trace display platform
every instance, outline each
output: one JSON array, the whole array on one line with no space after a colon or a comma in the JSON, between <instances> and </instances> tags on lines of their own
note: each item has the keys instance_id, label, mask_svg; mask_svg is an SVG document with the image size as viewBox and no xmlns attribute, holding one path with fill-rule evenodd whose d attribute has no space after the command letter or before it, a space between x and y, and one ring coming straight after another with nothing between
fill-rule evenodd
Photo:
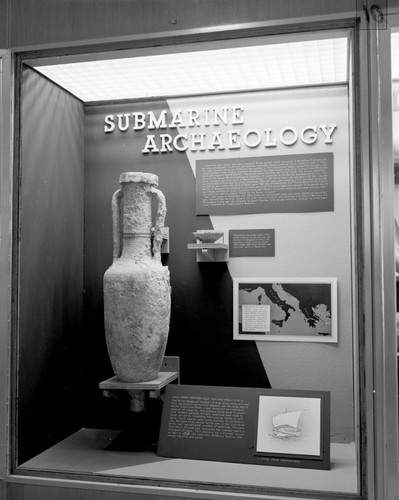
<instances>
[{"instance_id":1,"label":"display platform","mask_svg":"<svg viewBox=\"0 0 399 500\"><path fill-rule=\"evenodd\" d=\"M179 376L178 372L164 372L160 371L156 378L152 380L144 382L132 383L134 382L121 382L114 376L99 383L99 389L110 390L119 390L123 389L130 390L128 389L136 390L160 390L168 384L175 380L177 380Z\"/></svg>"},{"instance_id":2,"label":"display platform","mask_svg":"<svg viewBox=\"0 0 399 500\"><path fill-rule=\"evenodd\" d=\"M122 432L115 430L82 429L20 466L20 470L63 473L72 473L96 475L98 480L103 476L119 478L145 478L153 480L184 483L185 487L189 487L189 482L201 483L208 486L225 484L232 486L247 486L257 488L281 488L281 484L290 489L352 493L357 493L357 478L355 444L331 444L331 470L294 469L290 468L195 460L162 458L150 451L129 452L106 450Z\"/></svg>"}]
</instances>

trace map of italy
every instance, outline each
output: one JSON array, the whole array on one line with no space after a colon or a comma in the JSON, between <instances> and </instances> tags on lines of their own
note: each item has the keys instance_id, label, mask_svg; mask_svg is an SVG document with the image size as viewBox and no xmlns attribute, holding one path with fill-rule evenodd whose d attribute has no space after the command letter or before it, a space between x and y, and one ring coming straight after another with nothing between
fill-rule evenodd
<instances>
[{"instance_id":1,"label":"map of italy","mask_svg":"<svg viewBox=\"0 0 399 500\"><path fill-rule=\"evenodd\" d=\"M239 325L240 334L253 333L242 330L242 305L270 305L270 331L263 333L272 335L327 336L332 334L331 321L331 286L327 283L240 283L239 288L239 302L240 306Z\"/></svg>"}]
</instances>

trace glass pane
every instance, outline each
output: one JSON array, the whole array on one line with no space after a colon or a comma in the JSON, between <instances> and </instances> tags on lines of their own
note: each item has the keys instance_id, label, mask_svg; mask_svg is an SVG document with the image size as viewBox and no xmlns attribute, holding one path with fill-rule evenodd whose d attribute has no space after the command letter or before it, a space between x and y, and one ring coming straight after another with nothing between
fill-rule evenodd
<instances>
[{"instance_id":1,"label":"glass pane","mask_svg":"<svg viewBox=\"0 0 399 500\"><path fill-rule=\"evenodd\" d=\"M398 223L399 219L399 33L396 29L392 31L391 38L391 50L392 72L392 85L393 123L393 148L394 170L395 202L395 246L396 268L396 280L397 284L396 288L397 311L399 311L399 302L398 286L399 278L399 227ZM399 313L397 313L397 334L399 337Z\"/></svg>"},{"instance_id":2,"label":"glass pane","mask_svg":"<svg viewBox=\"0 0 399 500\"><path fill-rule=\"evenodd\" d=\"M227 491L266 492L271 488L359 494L359 389L357 385L358 305L356 273L355 174L350 72L347 62L352 40L348 32L294 36L246 41L245 56L235 45L212 51L179 46L135 59L135 77L124 76L125 58L112 63L114 83L144 83L144 95L139 90L127 100L115 101L115 94L83 95L43 69L24 66L21 93L21 158L18 363L16 420L18 427L16 471L83 475L88 479L154 480L161 485L206 489L222 486ZM113 247L133 249L136 237L113 237L111 199L119 187L120 174L133 171L156 174L168 208L161 263L169 268L172 291L171 321L165 361L168 370L179 374L180 387L175 383L172 390L191 391L205 408L203 421L195 411L185 415L185 425L191 425L195 437L177 436L190 457L158 456L156 450L163 400L172 401L164 387L146 392L144 408L135 401L129 405L129 391L114 384L104 319L103 276L113 262ZM318 430L317 438L307 447L302 441L271 446L255 442L255 430L278 396L273 391L289 391L287 404L302 403L308 431L301 438L304 442ZM215 430L232 406L226 387L243 397L244 387L259 406L242 405L244 434L232 437ZM205 428L221 453L231 445L234 453L222 461L202 460L194 443L204 437ZM101 68L89 90L110 89ZM331 396L329 407L305 399L321 392ZM220 232L215 243L204 242L203 232ZM155 294L144 306L155 317ZM74 73L74 65L60 64L67 78ZM118 208L121 192L114 199L114 213L119 214ZM138 234L150 242L151 228ZM261 401L256 398L257 390L267 391ZM221 403L217 412L209 401ZM287 45L296 49L288 58Z\"/></svg>"}]
</instances>

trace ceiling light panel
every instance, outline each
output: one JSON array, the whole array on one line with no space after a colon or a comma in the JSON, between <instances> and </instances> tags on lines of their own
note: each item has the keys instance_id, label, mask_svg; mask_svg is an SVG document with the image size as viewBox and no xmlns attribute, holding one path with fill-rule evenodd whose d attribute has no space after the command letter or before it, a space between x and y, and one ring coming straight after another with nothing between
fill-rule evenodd
<instances>
[{"instance_id":1,"label":"ceiling light panel","mask_svg":"<svg viewBox=\"0 0 399 500\"><path fill-rule=\"evenodd\" d=\"M37 70L85 102L192 95L297 86L348 82L348 46L346 37L221 49L103 60L36 67Z\"/></svg>"}]
</instances>

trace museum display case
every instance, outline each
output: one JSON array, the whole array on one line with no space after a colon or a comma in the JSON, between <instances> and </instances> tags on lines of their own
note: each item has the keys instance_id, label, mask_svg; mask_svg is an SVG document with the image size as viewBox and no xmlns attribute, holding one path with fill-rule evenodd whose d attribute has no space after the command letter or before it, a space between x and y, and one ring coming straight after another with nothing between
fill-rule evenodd
<instances>
[{"instance_id":1,"label":"museum display case","mask_svg":"<svg viewBox=\"0 0 399 500\"><path fill-rule=\"evenodd\" d=\"M357 385L358 306L356 185L350 62L352 30L338 30L314 34L236 39L219 49L213 42L137 51L118 61L127 73L129 64L148 75L148 82L137 81L136 98L107 99L89 95L95 80L98 95L109 60L91 62L55 65L26 61L21 65L20 143L18 346L16 351L15 468L20 474L76 474L100 478L116 476L119 481L180 483L200 468L196 487L208 488L213 482L206 461L224 463L225 473L217 478L229 488L259 492L261 488L277 488L275 466L282 467L290 488L353 495L359 494L359 389ZM179 384L142 391L144 414L127 403L127 394L138 390L104 385L104 380L114 375L105 343L103 277L112 260L111 198L121 180L156 176L166 198L170 251L162 256L163 269L169 268L172 292L170 328L166 355L179 358ZM295 436L268 430L271 413L302 414ZM148 293L139 287L129 300L154 316L157 288ZM132 333L143 319L130 320L125 305L107 321L129 323ZM144 241L146 215L136 239L124 221L124 245ZM56 76L58 69L71 80L84 79L87 98ZM210 245L226 245L230 256L208 259ZM236 463L246 466L247 480L234 483ZM165 457L198 460L180 466ZM161 73L162 88L157 89L151 72ZM123 80L123 74L111 67L112 78ZM149 332L142 345L153 342ZM120 382L129 382L121 370ZM201 86L193 78L201 73ZM188 250L195 248L203 259Z\"/></svg>"},{"instance_id":2,"label":"museum display case","mask_svg":"<svg viewBox=\"0 0 399 500\"><path fill-rule=\"evenodd\" d=\"M388 200L378 174L367 164L366 121L380 112L367 103L364 75L374 80L376 68L358 65L366 45L357 17L340 21L272 30L258 28L139 40L66 51L61 47L21 51L13 57L15 122L13 132L12 208L12 273L9 459L10 489L35 483L67 498L79 489L82 500L95 490L99 499L118 498L250 498L368 498L378 471L373 457L381 452L379 440L372 449L378 398L385 398L373 369L381 347L371 332L378 328L377 306L389 307L373 241L383 241L380 207ZM151 355L155 357L150 375L144 374ZM394 270L394 262L380 261Z\"/></svg>"}]
</instances>

